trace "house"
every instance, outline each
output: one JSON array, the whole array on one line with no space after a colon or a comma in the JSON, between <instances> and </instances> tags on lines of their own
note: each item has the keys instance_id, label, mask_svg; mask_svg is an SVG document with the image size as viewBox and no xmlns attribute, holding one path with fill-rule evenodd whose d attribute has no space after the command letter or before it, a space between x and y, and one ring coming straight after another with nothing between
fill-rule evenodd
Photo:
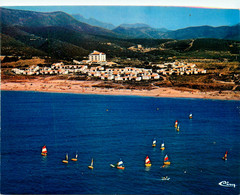
<instances>
[{"instance_id":1,"label":"house","mask_svg":"<svg viewBox=\"0 0 240 195\"><path fill-rule=\"evenodd\" d=\"M118 76L116 78L115 76L115 81L123 81L123 78Z\"/></svg>"},{"instance_id":2,"label":"house","mask_svg":"<svg viewBox=\"0 0 240 195\"><path fill-rule=\"evenodd\" d=\"M113 62L107 62L108 63L105 65L109 66L114 66L119 65L117 63Z\"/></svg>"},{"instance_id":3,"label":"house","mask_svg":"<svg viewBox=\"0 0 240 195\"><path fill-rule=\"evenodd\" d=\"M89 53L89 61L94 62L102 62L106 61L106 54L101 52L96 51L95 49L90 55Z\"/></svg>"}]
</instances>

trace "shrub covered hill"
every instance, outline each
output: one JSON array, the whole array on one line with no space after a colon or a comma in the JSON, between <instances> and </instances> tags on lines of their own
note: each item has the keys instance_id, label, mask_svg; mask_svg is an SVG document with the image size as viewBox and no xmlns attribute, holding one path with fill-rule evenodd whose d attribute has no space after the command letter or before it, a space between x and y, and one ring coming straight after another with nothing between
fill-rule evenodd
<instances>
[{"instance_id":1,"label":"shrub covered hill","mask_svg":"<svg viewBox=\"0 0 240 195\"><path fill-rule=\"evenodd\" d=\"M48 13L0 8L1 20L1 49L2 55L17 55L30 57L33 56L48 56L60 59L81 59L89 54L92 50L98 50L106 53L108 58L115 57L136 58L146 61L157 61L160 59L166 59L174 56L178 58L187 57L214 58L218 57L231 59L235 59L239 51L240 40L239 31L239 25L214 28L215 27L191 27L174 31L170 31L158 29L154 29L148 26L133 27L130 25L123 26L110 30L90 25L79 21L69 14L62 12L48 12ZM128 49L133 46L136 48L140 43L144 49ZM145 32L146 37L142 36Z\"/></svg>"}]
</instances>

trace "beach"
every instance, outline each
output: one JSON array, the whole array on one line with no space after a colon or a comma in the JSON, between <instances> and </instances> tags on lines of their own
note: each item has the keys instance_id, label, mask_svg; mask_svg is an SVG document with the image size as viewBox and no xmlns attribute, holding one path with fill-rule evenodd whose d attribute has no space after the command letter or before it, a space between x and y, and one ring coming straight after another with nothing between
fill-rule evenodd
<instances>
[{"instance_id":1,"label":"beach","mask_svg":"<svg viewBox=\"0 0 240 195\"><path fill-rule=\"evenodd\" d=\"M33 79L17 79L13 80L9 79L5 79L1 81L1 90L12 91L28 91L51 92L70 93L89 94L112 95L128 95L139 96L162 97L190 98L214 99L227 100L240 100L240 91L225 91L221 92L217 91L213 91L203 92L199 90L184 88L163 87L153 86L152 89L127 89L123 87L119 88L112 87L114 88L95 87L105 82L101 81L85 81L67 80L53 79L49 77L44 78L41 77Z\"/></svg>"}]
</instances>

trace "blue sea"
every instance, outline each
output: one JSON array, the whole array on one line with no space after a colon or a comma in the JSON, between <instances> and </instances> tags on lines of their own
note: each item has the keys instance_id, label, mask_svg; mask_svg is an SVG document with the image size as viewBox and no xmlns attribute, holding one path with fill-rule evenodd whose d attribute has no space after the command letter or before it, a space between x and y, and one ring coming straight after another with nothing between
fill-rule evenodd
<instances>
[{"instance_id":1,"label":"blue sea","mask_svg":"<svg viewBox=\"0 0 240 195\"><path fill-rule=\"evenodd\" d=\"M240 194L240 101L230 101L175 98L164 98L125 96L91 95L54 93L1 91L1 194ZM71 160L77 152L79 156L78 161L74 162L70 160L68 164L61 163L67 152ZM109 166L115 164L121 158L125 165L125 170L120 170ZM217 185L222 181L228 181L232 184L237 184L235 188ZM171 162L170 166L162 168L164 157L167 154ZM152 164L150 168L145 168L144 161L148 154ZM48 153L46 157L41 156L41 147L47 145ZM176 131L174 127L175 120L179 120L180 132ZM94 170L88 169L92 158L94 159ZM228 161L221 160L226 150L228 153ZM166 150L160 151L160 145L164 140ZM155 137L158 145L153 149L152 142ZM164 176L168 176L170 180L165 182L160 179ZM188 119L189 113L193 113L193 119Z\"/></svg>"}]
</instances>

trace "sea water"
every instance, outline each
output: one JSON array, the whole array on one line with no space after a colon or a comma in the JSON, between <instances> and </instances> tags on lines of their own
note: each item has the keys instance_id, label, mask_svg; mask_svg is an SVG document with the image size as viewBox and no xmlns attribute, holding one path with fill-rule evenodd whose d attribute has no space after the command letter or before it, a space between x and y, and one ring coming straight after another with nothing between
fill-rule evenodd
<instances>
[{"instance_id":1,"label":"sea water","mask_svg":"<svg viewBox=\"0 0 240 195\"><path fill-rule=\"evenodd\" d=\"M127 96L89 95L56 93L22 92L2 91L1 97L1 194L8 194L131 194L238 194L240 182L240 101L231 101L171 98L162 98ZM109 166L122 159L125 165L125 170L119 170ZM79 160L75 162L69 160L68 164L61 163L67 152L70 159L74 157L77 151ZM234 188L228 188L217 185L223 180L238 185ZM170 166L162 168L164 157L167 154L171 162ZM145 168L144 161L148 154L152 164L151 168ZM47 145L48 153L47 157L41 156L41 147ZM175 120L179 120L180 132L176 131L174 127ZM94 159L94 170L88 169L92 158ZM228 161L221 160L226 150L228 153ZM170 176L170 181L161 181L162 176ZM152 142L155 137L158 145L153 149ZM160 147L163 140L165 144L165 150L161 152ZM189 119L189 113L193 113L193 119Z\"/></svg>"}]
</instances>

